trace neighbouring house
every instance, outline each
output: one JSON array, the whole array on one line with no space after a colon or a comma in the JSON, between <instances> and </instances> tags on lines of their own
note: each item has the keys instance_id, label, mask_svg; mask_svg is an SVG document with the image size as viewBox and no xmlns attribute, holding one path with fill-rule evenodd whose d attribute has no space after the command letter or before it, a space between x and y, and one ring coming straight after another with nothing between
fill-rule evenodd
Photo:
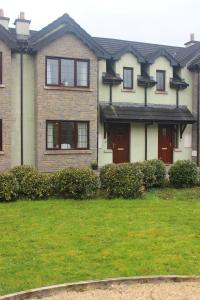
<instances>
[{"instance_id":1,"label":"neighbouring house","mask_svg":"<svg viewBox=\"0 0 200 300\"><path fill-rule=\"evenodd\" d=\"M162 159L166 164L170 164L179 159L188 159L199 160L199 102L200 42L196 42L193 35L190 41L183 47L166 46L113 39L92 37L77 24L69 15L65 14L39 31L30 30L30 20L26 20L23 12L15 21L15 28L9 28L9 18L4 16L3 10L0 10L0 171L16 165L27 164L35 166L42 172L49 172L68 166L89 166L95 159L100 167L108 163L131 162L153 159Z\"/></svg>"}]
</instances>

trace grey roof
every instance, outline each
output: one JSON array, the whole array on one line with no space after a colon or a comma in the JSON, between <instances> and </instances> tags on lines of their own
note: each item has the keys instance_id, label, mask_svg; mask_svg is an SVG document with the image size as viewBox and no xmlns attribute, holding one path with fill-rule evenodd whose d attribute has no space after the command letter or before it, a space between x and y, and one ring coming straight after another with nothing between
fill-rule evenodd
<instances>
[{"instance_id":1,"label":"grey roof","mask_svg":"<svg viewBox=\"0 0 200 300\"><path fill-rule=\"evenodd\" d=\"M148 60L149 57L154 56L155 53L161 51L166 51L175 60L181 65L185 65L198 53L200 53L200 42L195 42L197 43L193 45L188 47L180 47L164 45L147 43L131 41L124 40L118 39L104 38L98 37L94 37L95 40L107 51L112 55L115 56L115 54L120 52L125 47L132 47L138 51L142 56Z\"/></svg>"},{"instance_id":2,"label":"grey roof","mask_svg":"<svg viewBox=\"0 0 200 300\"><path fill-rule=\"evenodd\" d=\"M177 107L174 105L159 105L153 104L146 106L140 104L120 103L115 103L112 105L100 102L101 117L103 121L134 121L138 122L151 121L160 122L183 123L193 123L196 121L194 117L191 113L186 106L181 106Z\"/></svg>"},{"instance_id":3,"label":"grey roof","mask_svg":"<svg viewBox=\"0 0 200 300\"><path fill-rule=\"evenodd\" d=\"M195 42L194 45L187 47L180 47L148 43L139 42L108 38L94 37L91 36L72 19L68 14L65 14L59 18L40 30L38 31L30 30L30 37L27 44L27 50L31 51L34 50L36 51L53 40L60 37L67 32L71 32L75 34L96 53L98 57L119 59L122 54L129 51L135 55L140 63L144 62L151 63L160 55L166 56L169 60L172 66L180 65L181 66L189 65L194 58L198 55L200 55L200 42ZM8 31L1 28L0 33L0 39L5 40L10 47L14 48L14 44L18 46L17 36L14 28L9 28ZM60 24L65 24L65 28L62 28L47 36L41 40L42 37L56 28L59 28Z\"/></svg>"}]
</instances>

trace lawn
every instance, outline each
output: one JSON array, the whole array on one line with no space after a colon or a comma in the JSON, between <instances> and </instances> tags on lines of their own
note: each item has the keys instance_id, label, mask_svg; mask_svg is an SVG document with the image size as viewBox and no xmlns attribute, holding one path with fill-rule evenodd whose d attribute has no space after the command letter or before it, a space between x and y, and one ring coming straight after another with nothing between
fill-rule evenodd
<instances>
[{"instance_id":1,"label":"lawn","mask_svg":"<svg viewBox=\"0 0 200 300\"><path fill-rule=\"evenodd\" d=\"M0 224L1 228L0 253L0 295L31 288L67 282L91 279L101 279L109 277L144 275L169 274L200 275L200 188L195 189L181 190L168 189L156 190L146 193L143 199L131 200L106 200L102 199L86 201L64 200L32 201L21 201L10 203L0 203Z\"/></svg>"}]
</instances>

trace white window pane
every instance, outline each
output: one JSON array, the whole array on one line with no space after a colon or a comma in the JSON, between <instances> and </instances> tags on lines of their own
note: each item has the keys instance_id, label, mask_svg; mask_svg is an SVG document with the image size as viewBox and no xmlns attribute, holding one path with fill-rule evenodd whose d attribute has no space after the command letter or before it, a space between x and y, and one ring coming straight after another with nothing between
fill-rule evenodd
<instances>
[{"instance_id":1,"label":"white window pane","mask_svg":"<svg viewBox=\"0 0 200 300\"><path fill-rule=\"evenodd\" d=\"M47 128L47 148L50 149L58 149L59 147L58 140L58 136L59 124L54 122L50 123L48 123Z\"/></svg>"},{"instance_id":2,"label":"white window pane","mask_svg":"<svg viewBox=\"0 0 200 300\"><path fill-rule=\"evenodd\" d=\"M58 60L56 59L47 59L47 84L53 84L58 85Z\"/></svg>"},{"instance_id":3,"label":"white window pane","mask_svg":"<svg viewBox=\"0 0 200 300\"><path fill-rule=\"evenodd\" d=\"M88 146L88 128L87 123L79 123L77 124L78 126L78 143L77 147L80 148L87 148Z\"/></svg>"},{"instance_id":4,"label":"white window pane","mask_svg":"<svg viewBox=\"0 0 200 300\"><path fill-rule=\"evenodd\" d=\"M132 88L133 86L132 70L130 69L124 69L124 77L123 79L124 83L124 87L127 88Z\"/></svg>"},{"instance_id":5,"label":"white window pane","mask_svg":"<svg viewBox=\"0 0 200 300\"><path fill-rule=\"evenodd\" d=\"M164 90L165 86L165 84L164 80L165 76L164 72L158 71L156 73L157 89L158 90Z\"/></svg>"},{"instance_id":6,"label":"white window pane","mask_svg":"<svg viewBox=\"0 0 200 300\"><path fill-rule=\"evenodd\" d=\"M74 60L62 59L61 62L61 83L66 86L74 86Z\"/></svg>"},{"instance_id":7,"label":"white window pane","mask_svg":"<svg viewBox=\"0 0 200 300\"><path fill-rule=\"evenodd\" d=\"M88 62L77 61L77 86L88 86Z\"/></svg>"}]
</instances>

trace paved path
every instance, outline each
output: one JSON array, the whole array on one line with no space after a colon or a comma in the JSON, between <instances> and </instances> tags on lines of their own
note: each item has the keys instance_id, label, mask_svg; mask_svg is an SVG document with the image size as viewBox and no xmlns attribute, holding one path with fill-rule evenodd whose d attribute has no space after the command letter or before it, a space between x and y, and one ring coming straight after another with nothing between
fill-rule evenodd
<instances>
[{"instance_id":1,"label":"paved path","mask_svg":"<svg viewBox=\"0 0 200 300\"><path fill-rule=\"evenodd\" d=\"M43 298L43 300L200 300L200 282L184 282L178 283L170 282L168 283L164 283L132 284L128 285L122 284L113 284L110 288L106 289L99 289L89 290L81 292L73 292L75 291L67 292L61 292L56 295L48 297Z\"/></svg>"}]
</instances>

